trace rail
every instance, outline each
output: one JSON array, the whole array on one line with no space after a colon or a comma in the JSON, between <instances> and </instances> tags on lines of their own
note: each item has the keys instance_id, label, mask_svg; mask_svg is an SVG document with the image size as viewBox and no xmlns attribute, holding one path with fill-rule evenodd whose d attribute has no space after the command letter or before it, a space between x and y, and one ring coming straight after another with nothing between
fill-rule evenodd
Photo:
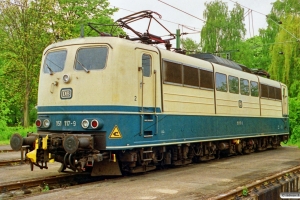
<instances>
[{"instance_id":1,"label":"rail","mask_svg":"<svg viewBox=\"0 0 300 200\"><path fill-rule=\"evenodd\" d=\"M4 150L0 150L0 153L5 153L14 152L18 152L11 149L2 149Z\"/></svg>"},{"instance_id":2,"label":"rail","mask_svg":"<svg viewBox=\"0 0 300 200\"><path fill-rule=\"evenodd\" d=\"M76 175L72 174L63 174L65 175L54 176L37 178L28 180L22 180L15 182L11 182L0 184L0 190L2 193L14 190L18 190L20 189L34 187L42 185L46 183L49 184L53 184L58 183L62 181L69 181L73 180L72 178Z\"/></svg>"},{"instance_id":3,"label":"rail","mask_svg":"<svg viewBox=\"0 0 300 200\"><path fill-rule=\"evenodd\" d=\"M237 188L229 191L225 193L220 194L217 196L209 198L209 200L219 200L238 199L242 199L242 197L249 198L249 196L257 196L258 191L261 189L265 189L272 188L269 186L274 186L274 184L286 183L286 180L295 178L295 179L299 180L300 172L300 166L298 166L288 169L276 174L251 183ZM284 185L280 186L282 191L279 192L298 192L299 188L298 189L298 184L292 185L293 188L286 188L290 186Z\"/></svg>"},{"instance_id":4,"label":"rail","mask_svg":"<svg viewBox=\"0 0 300 200\"><path fill-rule=\"evenodd\" d=\"M0 167L7 166L11 166L23 164L24 162L23 163L21 159L16 159L14 160L1 160L0 163Z\"/></svg>"}]
</instances>

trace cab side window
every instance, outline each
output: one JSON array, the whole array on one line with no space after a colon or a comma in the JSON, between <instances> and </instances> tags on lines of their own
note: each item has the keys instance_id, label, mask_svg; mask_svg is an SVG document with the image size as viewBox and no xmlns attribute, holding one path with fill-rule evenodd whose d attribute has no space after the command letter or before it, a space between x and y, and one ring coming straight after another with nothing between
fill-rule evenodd
<instances>
[{"instance_id":1,"label":"cab side window","mask_svg":"<svg viewBox=\"0 0 300 200\"><path fill-rule=\"evenodd\" d=\"M151 75L151 67L152 63L151 60L151 56L147 54L143 54L142 57L142 64L143 72L143 76L148 77L152 76Z\"/></svg>"}]
</instances>

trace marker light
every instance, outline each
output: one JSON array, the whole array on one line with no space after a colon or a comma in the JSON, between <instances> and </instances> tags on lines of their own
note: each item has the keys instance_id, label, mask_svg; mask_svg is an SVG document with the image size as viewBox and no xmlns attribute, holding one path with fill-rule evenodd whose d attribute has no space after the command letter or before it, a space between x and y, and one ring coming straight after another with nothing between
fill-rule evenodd
<instances>
[{"instance_id":1,"label":"marker light","mask_svg":"<svg viewBox=\"0 0 300 200\"><path fill-rule=\"evenodd\" d=\"M38 119L35 121L36 127L41 127L42 123L40 119Z\"/></svg>"},{"instance_id":2,"label":"marker light","mask_svg":"<svg viewBox=\"0 0 300 200\"><path fill-rule=\"evenodd\" d=\"M83 119L85 120L82 120L81 124L82 128L86 129L86 127L87 129L89 125L89 121L87 119Z\"/></svg>"},{"instance_id":3,"label":"marker light","mask_svg":"<svg viewBox=\"0 0 300 200\"><path fill-rule=\"evenodd\" d=\"M98 120L94 119L91 121L91 126L93 129L97 129L99 125L99 124Z\"/></svg>"}]
</instances>

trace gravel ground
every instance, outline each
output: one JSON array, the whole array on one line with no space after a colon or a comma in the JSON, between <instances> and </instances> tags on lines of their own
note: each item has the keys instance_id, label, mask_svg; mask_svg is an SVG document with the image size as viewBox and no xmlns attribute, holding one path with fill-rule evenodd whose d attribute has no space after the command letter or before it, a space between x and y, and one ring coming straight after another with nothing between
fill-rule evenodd
<instances>
[{"instance_id":1,"label":"gravel ground","mask_svg":"<svg viewBox=\"0 0 300 200\"><path fill-rule=\"evenodd\" d=\"M25 198L34 200L47 199L116 199L120 200L135 199L143 200L150 199L176 199L180 200L207 199L212 195L216 195L265 177L274 173L280 172L300 164L300 149L292 147L282 147L275 150L270 150L263 152L255 153L248 155L236 156L204 163L195 164L191 164L187 166L155 171L143 174L109 179L94 183L46 192L37 196L32 196ZM2 176L0 180L3 182L13 179L13 180L28 179L34 176L48 176L54 174L58 174L57 170L60 165L58 163L49 165L50 169L46 170L42 170L35 168L34 172L30 172L29 165L12 167L8 167L5 173L1 173Z\"/></svg>"},{"instance_id":2,"label":"gravel ground","mask_svg":"<svg viewBox=\"0 0 300 200\"><path fill-rule=\"evenodd\" d=\"M59 164L61 163L50 163L52 164L48 164L49 169L47 170L40 170L37 166L36 168L35 166L33 171L30 170L30 165L28 164L19 165L13 166L1 167L1 173L0 184L7 182L17 181L22 180L31 179L37 177L44 177L58 175L58 170L61 165ZM21 153L19 152L9 152L5 153L0 153L0 160L9 160L20 159L21 157ZM0 145L0 150L7 150L12 148L8 145Z\"/></svg>"}]
</instances>

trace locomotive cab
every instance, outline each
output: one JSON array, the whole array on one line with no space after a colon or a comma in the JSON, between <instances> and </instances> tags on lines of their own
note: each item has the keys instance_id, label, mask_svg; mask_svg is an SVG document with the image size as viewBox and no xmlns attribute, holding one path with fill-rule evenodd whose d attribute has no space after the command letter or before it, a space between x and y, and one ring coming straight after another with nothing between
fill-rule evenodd
<instances>
[{"instance_id":1,"label":"locomotive cab","mask_svg":"<svg viewBox=\"0 0 300 200\"><path fill-rule=\"evenodd\" d=\"M41 68L38 101L38 118L35 122L39 133L28 135L30 142L23 141L19 135L13 136L11 142L14 149L19 150L23 144L31 144L31 152L26 155L32 163L42 168L47 168L46 163L51 160L61 162L65 167L69 167L75 171L83 171L90 167L93 167L94 163L107 160L107 163L116 162L116 155L111 151L106 151L108 146L112 151L117 145L126 148L133 143L132 137L123 137L134 132L143 137L152 137L157 131L154 124L158 118L154 115L158 109L159 100L157 92L160 86L158 73L159 67L158 53L156 48L145 49L136 47L136 43L113 37L100 37L96 38L82 38L63 42L51 45L44 52ZM141 125L139 129L129 128L131 123L137 123ZM137 112L142 114L132 116L131 112ZM134 138L134 142L140 140Z\"/></svg>"}]
</instances>

